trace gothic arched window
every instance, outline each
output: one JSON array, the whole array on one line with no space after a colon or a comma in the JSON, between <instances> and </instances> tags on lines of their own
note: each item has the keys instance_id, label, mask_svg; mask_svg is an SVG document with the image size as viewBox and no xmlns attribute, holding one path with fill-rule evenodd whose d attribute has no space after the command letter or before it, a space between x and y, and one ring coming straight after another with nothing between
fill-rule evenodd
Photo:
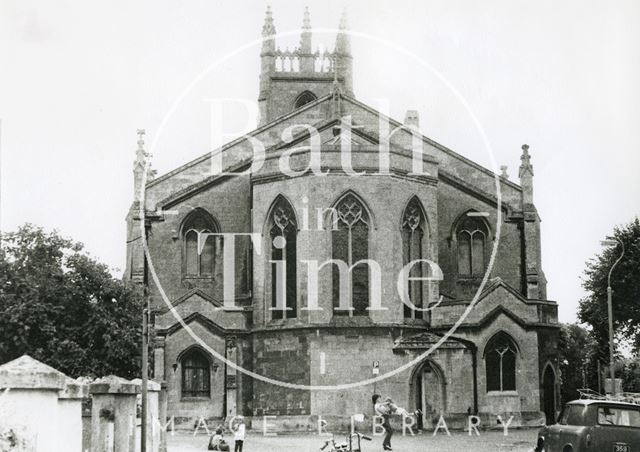
<instances>
[{"instance_id":1,"label":"gothic arched window","mask_svg":"<svg viewBox=\"0 0 640 452\"><path fill-rule=\"evenodd\" d=\"M182 391L182 397L210 397L210 363L206 355L200 349L194 348L186 353L181 359L182 379L181 385Z\"/></svg>"},{"instance_id":2,"label":"gothic arched window","mask_svg":"<svg viewBox=\"0 0 640 452\"><path fill-rule=\"evenodd\" d=\"M517 348L513 340L505 333L502 332L497 334L489 341L485 350L486 377L487 391L512 391L516 390L516 366Z\"/></svg>"},{"instance_id":3,"label":"gothic arched window","mask_svg":"<svg viewBox=\"0 0 640 452\"><path fill-rule=\"evenodd\" d=\"M293 318L297 317L297 297L296 248L296 240L297 228L293 208L285 198L279 197L272 208L270 217L271 265L271 306L273 319ZM278 305L278 296L284 297Z\"/></svg>"},{"instance_id":4,"label":"gothic arched window","mask_svg":"<svg viewBox=\"0 0 640 452\"><path fill-rule=\"evenodd\" d=\"M203 236L202 233L214 233L219 231L213 219L203 209L197 209L188 216L182 227L184 243L183 260L184 275L187 277L213 277L215 264L216 244L221 242L218 237L208 236ZM201 250L198 249L198 237L203 245Z\"/></svg>"},{"instance_id":5,"label":"gothic arched window","mask_svg":"<svg viewBox=\"0 0 640 452\"><path fill-rule=\"evenodd\" d=\"M312 102L318 98L315 95L309 91L304 91L297 97L294 103L294 109L295 109L299 108L308 103Z\"/></svg>"},{"instance_id":6,"label":"gothic arched window","mask_svg":"<svg viewBox=\"0 0 640 452\"><path fill-rule=\"evenodd\" d=\"M426 221L420 201L415 197L410 200L403 214L402 225L403 265L407 265L410 262L423 259L423 242L425 233ZM418 308L423 308L423 302L424 296L423 292L424 286L424 282L419 280L409 280L408 285L409 298L414 305ZM409 275L411 277L422 277L426 276L426 269L424 263L420 262L412 266ZM417 311L404 304L404 317L408 319L423 319L423 311Z\"/></svg>"},{"instance_id":7,"label":"gothic arched window","mask_svg":"<svg viewBox=\"0 0 640 452\"><path fill-rule=\"evenodd\" d=\"M456 233L457 246L458 274L465 276L482 276L486 268L485 256L486 258L486 247L488 232L486 225L482 220L474 217L466 217L458 226Z\"/></svg>"},{"instance_id":8,"label":"gothic arched window","mask_svg":"<svg viewBox=\"0 0 640 452\"><path fill-rule=\"evenodd\" d=\"M335 206L336 223L332 231L332 259L344 261L350 268L354 263L368 258L368 236L370 219L365 207L353 194L348 194ZM340 298L340 271L336 265L332 265L333 303L335 315L367 315L367 308L369 304L369 266L365 263L360 263L351 270L351 283L352 311L336 310L339 306Z\"/></svg>"}]
</instances>

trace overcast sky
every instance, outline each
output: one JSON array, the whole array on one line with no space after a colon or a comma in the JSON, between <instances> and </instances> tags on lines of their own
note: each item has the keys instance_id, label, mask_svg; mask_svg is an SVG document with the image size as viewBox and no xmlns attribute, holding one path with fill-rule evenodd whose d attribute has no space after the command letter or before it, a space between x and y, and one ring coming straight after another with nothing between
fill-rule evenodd
<instances>
[{"instance_id":1,"label":"overcast sky","mask_svg":"<svg viewBox=\"0 0 640 452\"><path fill-rule=\"evenodd\" d=\"M353 37L355 97L375 107L381 98L389 101L393 118L403 119L406 109L419 109L423 133L461 154L491 168L491 160L470 117L458 98L418 60L432 66L459 92L477 116L490 141L496 163L509 165L510 178L516 182L521 144L529 143L535 174L535 201L542 218L543 264L549 283L549 298L559 301L561 321L573 321L578 300L583 294L579 280L586 260L600 250L599 240L639 213L640 123L640 1L568 1L319 1L271 1L278 33L301 27L304 4L309 5L313 27L335 28L346 4L351 30L376 36L376 40ZM225 97L257 99L260 48L250 46L211 70L183 99L160 131L160 124L185 88L218 59L259 38L267 3L231 1L59 1L0 0L0 118L2 122L1 180L1 228L8 231L27 221L61 232L85 243L90 253L115 268L124 268L125 217L132 198L132 168L138 127L147 129L147 141L158 139L153 162L160 175L210 150L209 114L206 99ZM313 43L333 47L333 36L316 32ZM298 44L296 35L281 39L281 46ZM247 120L239 111L230 128Z\"/></svg>"}]
</instances>

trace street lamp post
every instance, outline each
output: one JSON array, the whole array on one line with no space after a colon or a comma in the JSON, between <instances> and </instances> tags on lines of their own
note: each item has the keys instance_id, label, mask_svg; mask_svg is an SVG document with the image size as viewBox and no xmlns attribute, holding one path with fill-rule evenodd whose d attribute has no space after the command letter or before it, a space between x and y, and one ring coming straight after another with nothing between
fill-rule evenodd
<instances>
[{"instance_id":1,"label":"street lamp post","mask_svg":"<svg viewBox=\"0 0 640 452\"><path fill-rule=\"evenodd\" d=\"M614 344L613 339L614 335L613 330L613 322L612 299L611 276L612 272L624 255L624 244L619 239L607 237L608 238L600 243L605 246L615 246L619 243L623 251L611 267L608 276L607 296L608 310L609 341L610 366L611 386L611 394L614 395L615 383L614 356Z\"/></svg>"}]
</instances>

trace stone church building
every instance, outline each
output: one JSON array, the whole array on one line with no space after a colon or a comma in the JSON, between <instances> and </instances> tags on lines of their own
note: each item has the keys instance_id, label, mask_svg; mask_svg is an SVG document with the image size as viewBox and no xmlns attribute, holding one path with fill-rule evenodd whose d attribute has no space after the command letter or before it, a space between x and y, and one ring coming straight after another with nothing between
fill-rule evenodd
<instances>
[{"instance_id":1,"label":"stone church building","mask_svg":"<svg viewBox=\"0 0 640 452\"><path fill-rule=\"evenodd\" d=\"M146 169L147 158L141 137L134 167L135 198L128 215L127 262L125 277L147 287L154 331L152 346L153 378L168 382L168 414L186 425L201 417L214 420L240 414L261 426L263 415L282 429L317 429L318 416L340 426L356 413L372 414L371 397L375 390L410 411L420 409L419 424L432 429L441 414L450 426L466 423L468 414L479 414L485 426L514 415L513 425L538 422L554 413L558 404L557 303L547 300L545 276L541 266L540 219L533 201L533 168L526 144L522 148L519 184L489 170L419 133L417 112L409 111L403 123L387 117L356 99L352 76L353 57L344 18L333 51L314 51L308 10L305 14L299 48L284 52L276 46L274 21L268 9L262 33L258 126L247 137L242 137L158 177ZM408 263L420 261L406 270L411 278L403 287L412 305L402 302L397 278ZM343 273L335 262L315 269L309 261L325 262L333 259L355 267L347 273L345 291L341 285ZM314 145L318 148L322 177L309 168ZM263 162L256 162L255 141L264 145ZM336 387L381 376L386 377L363 385ZM339 296L347 292L351 309L342 309ZM285 174L280 168L284 157L296 174ZM225 271L234 270L234 283L224 286ZM212 158L221 159L224 172L214 172ZM415 171L417 142L424 153L417 156L423 171ZM350 168L344 168L344 149L350 149ZM442 338L464 315L464 319L446 340ZM389 170L380 175L380 160L385 160ZM377 262L379 272L366 263L363 259ZM355 177L348 169L365 174ZM149 247L146 259L143 238Z\"/></svg>"}]
</instances>

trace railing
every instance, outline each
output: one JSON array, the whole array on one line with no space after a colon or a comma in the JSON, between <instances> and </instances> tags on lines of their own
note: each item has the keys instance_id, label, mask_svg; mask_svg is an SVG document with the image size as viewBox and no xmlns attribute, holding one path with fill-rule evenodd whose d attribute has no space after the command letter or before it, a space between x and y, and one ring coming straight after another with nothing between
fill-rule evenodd
<instances>
[{"instance_id":1,"label":"railing","mask_svg":"<svg viewBox=\"0 0 640 452\"><path fill-rule=\"evenodd\" d=\"M589 389L578 389L578 393L580 394L580 399L602 400L605 401L614 401L632 403L640 405L640 393L626 392L619 393L612 395L608 394L604 395L601 394L596 391Z\"/></svg>"},{"instance_id":2,"label":"railing","mask_svg":"<svg viewBox=\"0 0 640 452\"><path fill-rule=\"evenodd\" d=\"M275 68L276 72L291 72L296 73L301 71L300 63L302 59L309 56L303 54L298 47L292 51L288 49L282 50L278 48L275 54ZM318 50L310 56L313 60L313 72L318 73L332 73L334 70L334 65L335 57L334 53L327 51L322 51Z\"/></svg>"}]
</instances>

